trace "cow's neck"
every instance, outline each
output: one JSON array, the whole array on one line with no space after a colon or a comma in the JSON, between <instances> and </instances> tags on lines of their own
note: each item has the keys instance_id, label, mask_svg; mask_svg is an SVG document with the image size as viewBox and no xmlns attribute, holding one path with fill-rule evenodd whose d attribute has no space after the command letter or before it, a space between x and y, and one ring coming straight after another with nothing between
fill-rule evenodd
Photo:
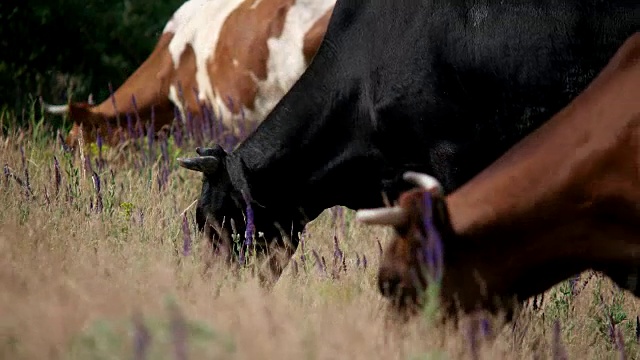
<instances>
[{"instance_id":1,"label":"cow's neck","mask_svg":"<svg viewBox=\"0 0 640 360\"><path fill-rule=\"evenodd\" d=\"M640 118L629 111L630 99L623 99L634 92L624 86L625 82L618 81L600 85L597 90L590 91L512 149L503 157L447 199L454 231L461 236L461 249L468 248L469 259L458 260L476 264L476 270L490 283L486 286L501 286L495 292L515 293L523 297L542 291L571 275L598 264L605 268L629 257L625 254L640 252L636 241L640 211L634 204L640 201L640 192L637 188L640 176L632 166L625 166L624 161L637 164L640 159L640 143L636 140L640 131ZM614 90L626 88L626 95ZM602 120L603 113L607 121Z\"/></svg>"},{"instance_id":2,"label":"cow's neck","mask_svg":"<svg viewBox=\"0 0 640 360\"><path fill-rule=\"evenodd\" d=\"M371 131L369 95L363 85L351 79L339 79L341 74L338 66L333 66L332 52L320 51L309 68L254 133L228 157L232 167L242 163L243 169L252 198L261 207L271 212L285 214L302 211L302 216L311 221L323 210L334 205L341 205L356 208L382 205L382 196L380 192L379 154L367 140Z\"/></svg>"}]
</instances>

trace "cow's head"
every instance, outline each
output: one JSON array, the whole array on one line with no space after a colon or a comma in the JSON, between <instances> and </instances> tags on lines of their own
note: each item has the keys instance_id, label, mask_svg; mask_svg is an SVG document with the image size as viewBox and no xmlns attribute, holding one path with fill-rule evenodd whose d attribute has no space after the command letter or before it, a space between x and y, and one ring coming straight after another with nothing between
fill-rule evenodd
<instances>
[{"instance_id":1,"label":"cow's head","mask_svg":"<svg viewBox=\"0 0 640 360\"><path fill-rule=\"evenodd\" d=\"M288 231L294 236L304 225L295 211L289 212L277 207L266 208L251 197L250 190L246 177L246 173L243 162L217 145L211 148L197 148L198 157L177 160L182 167L203 173L203 180L201 193L196 209L196 220L200 231L204 231L213 246L215 252L221 255L227 260L237 260L241 252L240 248L245 246L247 237L253 241L248 250L256 252L260 257L258 277L267 285L274 284L295 250ZM250 206L252 216L248 215ZM250 231L246 231L250 223Z\"/></svg>"},{"instance_id":2,"label":"cow's head","mask_svg":"<svg viewBox=\"0 0 640 360\"><path fill-rule=\"evenodd\" d=\"M392 226L396 233L384 252L378 275L378 286L383 296L390 298L397 307L404 310L410 310L421 304L424 292L429 281L438 281L442 279L444 263L443 241L452 234L442 187L436 179L424 174L409 172L404 174L404 179L420 186L403 193L394 207L361 210L357 212L356 219L362 223Z\"/></svg>"},{"instance_id":3,"label":"cow's head","mask_svg":"<svg viewBox=\"0 0 640 360\"><path fill-rule=\"evenodd\" d=\"M233 254L232 239L233 232L243 234L245 229L242 192L234 187L226 162L228 154L221 146L217 145L211 148L197 148L198 157L191 158L177 159L180 165L187 169L203 173L201 194L198 200L196 210L196 221L200 231L204 230L207 237L212 243L215 251L228 258Z\"/></svg>"}]
</instances>

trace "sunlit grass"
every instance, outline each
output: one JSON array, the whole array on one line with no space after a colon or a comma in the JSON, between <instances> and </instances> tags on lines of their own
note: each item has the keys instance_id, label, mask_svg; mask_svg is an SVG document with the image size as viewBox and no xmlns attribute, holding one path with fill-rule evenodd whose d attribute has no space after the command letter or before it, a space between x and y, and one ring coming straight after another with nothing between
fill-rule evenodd
<instances>
[{"instance_id":1,"label":"sunlit grass","mask_svg":"<svg viewBox=\"0 0 640 360\"><path fill-rule=\"evenodd\" d=\"M498 318L482 316L462 318L459 324L433 322L432 309L402 325L387 316L386 303L377 292L376 271L380 254L378 240L384 245L390 236L386 229L356 225L352 211L327 211L306 227L304 246L299 248L290 266L272 291L263 290L247 269L234 276L222 265L205 272L203 259L208 249L195 228L193 207L181 214L200 194L200 175L177 167L175 156L193 152L194 142L186 137L178 147L172 138L153 141L151 149L145 140L124 150L90 145L84 150L84 163L78 153L65 153L54 132L43 124L41 117L35 115L29 129L10 127L0 137L0 166L4 167L0 179L0 359L203 359L438 359L479 358L488 359L559 358L565 353L571 358L619 358L621 343L628 358L639 358L636 319L640 302L602 277L585 274L576 283L564 282L547 292L541 309L524 308L514 323L503 326ZM190 239L190 249L185 256L184 242ZM554 338L554 325L559 324L560 332ZM184 218L190 235L185 237Z\"/></svg>"}]
</instances>

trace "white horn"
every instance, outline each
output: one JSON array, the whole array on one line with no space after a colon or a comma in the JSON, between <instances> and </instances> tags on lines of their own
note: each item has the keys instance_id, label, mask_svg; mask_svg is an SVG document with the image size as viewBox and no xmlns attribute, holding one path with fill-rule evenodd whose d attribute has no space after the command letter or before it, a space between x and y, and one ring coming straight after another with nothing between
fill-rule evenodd
<instances>
[{"instance_id":1,"label":"white horn","mask_svg":"<svg viewBox=\"0 0 640 360\"><path fill-rule=\"evenodd\" d=\"M365 209L357 210L355 217L356 221L367 224L390 225L399 225L403 223L407 220L407 214L405 210L399 207L385 207L387 208Z\"/></svg>"},{"instance_id":2,"label":"white horn","mask_svg":"<svg viewBox=\"0 0 640 360\"><path fill-rule=\"evenodd\" d=\"M439 195L443 195L444 193L443 187L437 179L427 174L410 171L404 173L403 178L404 180L409 181L430 191L436 190Z\"/></svg>"},{"instance_id":3,"label":"white horn","mask_svg":"<svg viewBox=\"0 0 640 360\"><path fill-rule=\"evenodd\" d=\"M44 103L43 106L46 111L53 114L64 114L68 112L69 110L69 105L52 105Z\"/></svg>"}]
</instances>

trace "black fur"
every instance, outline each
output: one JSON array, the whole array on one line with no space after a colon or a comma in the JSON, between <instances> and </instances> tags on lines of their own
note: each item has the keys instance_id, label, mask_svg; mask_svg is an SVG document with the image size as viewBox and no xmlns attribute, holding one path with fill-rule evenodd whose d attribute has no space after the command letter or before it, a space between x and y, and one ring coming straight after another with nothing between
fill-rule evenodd
<instances>
[{"instance_id":1,"label":"black fur","mask_svg":"<svg viewBox=\"0 0 640 360\"><path fill-rule=\"evenodd\" d=\"M640 2L624 0L338 0L323 42L308 69L252 135L232 153L220 155L226 165L215 174L205 174L202 194L198 208L198 223L203 226L205 214L221 219L223 215L235 218L239 231L243 232L241 189L245 189L253 199L257 231L265 231L267 241L281 240L282 232L293 236L290 240L297 247L297 232L323 210L334 205L343 205L353 209L382 206L382 191L392 199L410 186L400 179L407 169L435 175L442 182L447 193L455 190L566 105L594 78L625 39L640 29Z\"/></svg>"}]
</instances>

